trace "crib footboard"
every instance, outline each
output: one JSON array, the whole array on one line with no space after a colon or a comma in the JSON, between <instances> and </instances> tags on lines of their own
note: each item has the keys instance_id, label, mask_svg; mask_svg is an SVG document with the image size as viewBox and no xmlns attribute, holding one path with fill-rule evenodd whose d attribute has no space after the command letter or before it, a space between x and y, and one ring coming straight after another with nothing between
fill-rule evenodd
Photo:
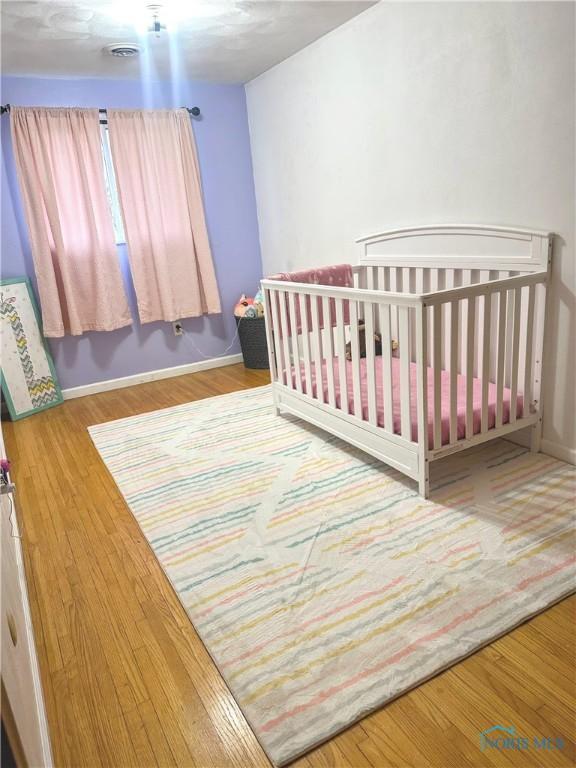
<instances>
[{"instance_id":1,"label":"crib footboard","mask_svg":"<svg viewBox=\"0 0 576 768\"><path fill-rule=\"evenodd\" d=\"M411 368L416 336L414 328L419 300L415 297L398 293L264 280L262 286L264 291L267 334L274 399L277 408L301 417L375 456L410 477L419 479L421 465L415 416L417 410L415 377Z\"/></svg>"}]
</instances>

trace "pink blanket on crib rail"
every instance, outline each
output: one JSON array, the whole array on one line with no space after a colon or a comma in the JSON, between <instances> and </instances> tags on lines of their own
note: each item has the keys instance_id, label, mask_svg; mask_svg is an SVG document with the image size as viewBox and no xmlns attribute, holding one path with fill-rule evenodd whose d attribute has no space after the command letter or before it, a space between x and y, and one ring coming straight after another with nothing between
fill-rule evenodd
<instances>
[{"instance_id":1,"label":"pink blanket on crib rail","mask_svg":"<svg viewBox=\"0 0 576 768\"><path fill-rule=\"evenodd\" d=\"M450 373L442 369L441 376L441 445L450 443ZM401 434L400 385L400 359L392 357L393 430L397 434ZM466 376L457 375L457 439L464 439L466 431ZM417 441L417 367L415 363L410 363L410 408L412 440ZM377 356L375 367L377 420L378 426L384 426L384 408L382 358ZM481 426L482 380L474 377L472 388L473 410L473 434L480 433ZM427 378L429 447L433 449L433 422L434 392L433 369L429 368ZM368 421L367 359L362 358L360 364L362 419ZM496 411L496 385L490 382L488 386L488 428L495 427ZM354 403L352 393L352 363L346 360L346 376L349 413L354 414ZM341 388L339 379L338 358L334 357L332 363L334 372L336 407L341 409ZM511 394L509 389L503 388L503 423L509 423ZM326 360L321 365L321 390L323 397L323 402L328 403L328 394ZM311 369L312 394L316 399L319 395L315 366L312 362ZM523 410L523 396L517 395L517 416L521 418ZM302 363L300 374L302 385L302 391L306 394L306 384L304 367ZM295 388L297 372L292 367L292 384Z\"/></svg>"},{"instance_id":2,"label":"pink blanket on crib rail","mask_svg":"<svg viewBox=\"0 0 576 768\"><path fill-rule=\"evenodd\" d=\"M353 272L351 264L340 264L300 271L279 273L267 279L273 280L320 285L335 287L353 287ZM311 299L317 300L319 324L320 329L324 328L324 322L322 301L306 294L305 301L308 329L312 329ZM336 307L334 298L330 298L329 305L329 325L333 327L336 325ZM301 334L302 324L299 300L296 300L295 307L296 332ZM349 324L349 301L343 300L343 324ZM286 302L287 320L289 333L292 333L289 311L288 297L286 295ZM283 333L279 332L280 338Z\"/></svg>"},{"instance_id":3,"label":"pink blanket on crib rail","mask_svg":"<svg viewBox=\"0 0 576 768\"><path fill-rule=\"evenodd\" d=\"M348 264L338 264L329 266L299 271L279 273L268 278L274 280L342 287L349 287L353 286L353 277L352 266Z\"/></svg>"}]
</instances>

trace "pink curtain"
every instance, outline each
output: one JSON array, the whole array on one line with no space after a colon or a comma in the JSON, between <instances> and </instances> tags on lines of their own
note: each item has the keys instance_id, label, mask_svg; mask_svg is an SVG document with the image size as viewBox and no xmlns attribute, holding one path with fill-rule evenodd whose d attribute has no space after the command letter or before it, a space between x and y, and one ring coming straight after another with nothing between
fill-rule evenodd
<instances>
[{"instance_id":1,"label":"pink curtain","mask_svg":"<svg viewBox=\"0 0 576 768\"><path fill-rule=\"evenodd\" d=\"M110 210L105 191L98 109L40 108L11 107L11 132L18 175L28 225L42 311L44 336L58 337L68 333L78 335L86 331L117 329L132 322L123 284L117 253Z\"/></svg>"},{"instance_id":2,"label":"pink curtain","mask_svg":"<svg viewBox=\"0 0 576 768\"><path fill-rule=\"evenodd\" d=\"M140 318L142 323L160 320L168 321L222 311L204 215L199 167L189 115L186 110L163 110L153 111L109 109L107 114L110 140Z\"/></svg>"}]
</instances>

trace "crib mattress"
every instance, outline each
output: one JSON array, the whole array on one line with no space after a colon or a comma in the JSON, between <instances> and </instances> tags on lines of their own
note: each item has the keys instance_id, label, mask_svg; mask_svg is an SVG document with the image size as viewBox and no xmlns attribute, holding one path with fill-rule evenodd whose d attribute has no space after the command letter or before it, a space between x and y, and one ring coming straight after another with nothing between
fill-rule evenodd
<instances>
[{"instance_id":1,"label":"crib mattress","mask_svg":"<svg viewBox=\"0 0 576 768\"><path fill-rule=\"evenodd\" d=\"M450 371L441 370L441 445L449 444L450 394ZM392 357L392 378L393 424L394 433L401 435L400 387L400 359ZM457 379L457 438L461 439L465 437L466 416L466 376L458 374ZM417 440L417 364L410 363L410 398L411 434L413 442ZM383 372L381 358L377 356L375 365L377 422L379 426L384 426ZM480 433L481 426L482 380L474 377L472 386L473 404L473 434ZM434 373L432 368L428 368L427 382L429 447L433 448ZM362 419L368 421L367 360L363 357L360 361L360 372ZM495 427L496 411L496 385L490 381L488 385L488 429ZM334 374L336 407L341 409L341 389L339 375L339 358L333 357L332 364ZM355 415L352 391L352 363L346 360L346 371L348 402L348 412ZM511 392L507 387L503 389L503 423L509 423ZM321 366L321 387L324 402L328 403L327 363L324 359ZM303 392L307 395L304 365L302 364L299 372L292 366L292 385L296 388L296 376L300 376ZM318 398L318 387L316 365L311 363L311 381L313 397ZM518 393L517 402L517 417L521 417L523 410L523 397Z\"/></svg>"}]
</instances>

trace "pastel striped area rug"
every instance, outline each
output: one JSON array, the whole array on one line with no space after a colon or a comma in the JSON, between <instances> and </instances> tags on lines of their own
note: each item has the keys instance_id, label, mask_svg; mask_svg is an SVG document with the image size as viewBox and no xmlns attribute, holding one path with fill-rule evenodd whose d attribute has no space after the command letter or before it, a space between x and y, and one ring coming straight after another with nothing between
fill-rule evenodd
<instances>
[{"instance_id":1,"label":"pastel striped area rug","mask_svg":"<svg viewBox=\"0 0 576 768\"><path fill-rule=\"evenodd\" d=\"M298 420L274 415L268 386L197 402L89 428L90 434L193 623L265 750L276 765L285 763L573 591L575 584L574 467L541 454L532 454L507 441L495 441L433 465L432 500L424 501L417 496L415 484L363 453Z\"/></svg>"}]
</instances>

